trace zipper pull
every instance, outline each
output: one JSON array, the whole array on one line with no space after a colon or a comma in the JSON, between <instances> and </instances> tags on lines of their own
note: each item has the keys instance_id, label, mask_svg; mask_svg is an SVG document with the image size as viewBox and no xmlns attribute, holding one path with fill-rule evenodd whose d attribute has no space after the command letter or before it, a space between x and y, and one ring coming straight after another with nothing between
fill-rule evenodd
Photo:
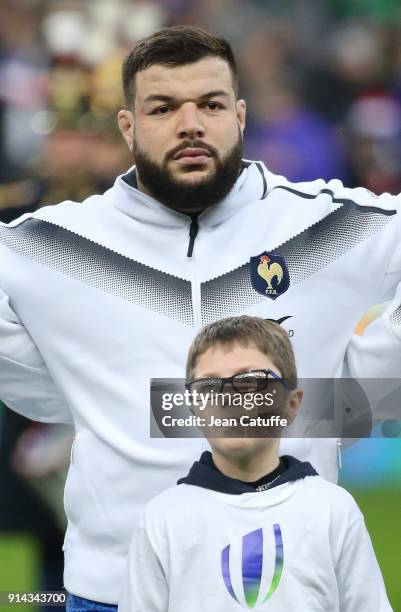
<instances>
[{"instance_id":1,"label":"zipper pull","mask_svg":"<svg viewBox=\"0 0 401 612\"><path fill-rule=\"evenodd\" d=\"M187 257L192 257L194 245L195 240L198 233L199 228L198 221L198 215L191 215L191 221L189 233L189 243L188 248Z\"/></svg>"},{"instance_id":2,"label":"zipper pull","mask_svg":"<svg viewBox=\"0 0 401 612\"><path fill-rule=\"evenodd\" d=\"M341 471L342 467L342 461L341 450L342 442L340 438L338 438L336 442L337 446L337 453L338 463L338 467Z\"/></svg>"}]
</instances>

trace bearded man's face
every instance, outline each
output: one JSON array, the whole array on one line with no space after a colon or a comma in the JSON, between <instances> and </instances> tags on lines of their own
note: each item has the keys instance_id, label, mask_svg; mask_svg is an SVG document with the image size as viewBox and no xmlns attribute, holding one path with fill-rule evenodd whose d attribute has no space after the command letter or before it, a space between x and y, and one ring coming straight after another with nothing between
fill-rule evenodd
<instances>
[{"instance_id":1,"label":"bearded man's face","mask_svg":"<svg viewBox=\"0 0 401 612\"><path fill-rule=\"evenodd\" d=\"M236 101L231 72L228 64L218 57L210 56L191 64L173 67L157 64L137 73L135 85L135 104L132 115L132 149L137 170L138 187L167 206L183 212L198 212L218 202L228 194L239 175L242 155L242 133L245 121L245 104L242 100Z\"/></svg>"}]
</instances>

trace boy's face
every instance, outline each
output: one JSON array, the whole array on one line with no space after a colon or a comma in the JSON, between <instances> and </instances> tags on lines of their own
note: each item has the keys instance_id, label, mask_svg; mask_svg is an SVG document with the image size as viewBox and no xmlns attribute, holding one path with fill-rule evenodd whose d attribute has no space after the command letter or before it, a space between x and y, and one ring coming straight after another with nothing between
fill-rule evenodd
<instances>
[{"instance_id":1,"label":"boy's face","mask_svg":"<svg viewBox=\"0 0 401 612\"><path fill-rule=\"evenodd\" d=\"M276 374L283 376L271 357L262 352L254 345L243 346L237 342L229 345L217 344L200 355L197 361L193 378L198 379L202 378L217 377L227 378L246 371L271 369ZM233 437L233 432L221 429L221 437L214 437L218 434L207 427L204 432L213 450L221 453L240 458L269 447L274 443L278 448L279 436L275 437L246 437L253 434L249 428L249 433L244 429L238 430L240 437ZM251 418L267 412L275 414L279 413L286 418L289 424L293 421L302 400L302 391L298 389L291 391L285 389L279 381L274 385L280 389L281 405L273 405L275 409L265 410L256 407L247 411L241 408L241 414L246 414ZM209 420L211 415L218 418L233 417L233 409L229 406L208 405L206 409L202 411L202 416ZM266 388L262 393L268 392L270 388ZM257 436L262 433L259 427ZM225 388L223 392L229 392ZM196 415L201 413L196 411Z\"/></svg>"}]
</instances>

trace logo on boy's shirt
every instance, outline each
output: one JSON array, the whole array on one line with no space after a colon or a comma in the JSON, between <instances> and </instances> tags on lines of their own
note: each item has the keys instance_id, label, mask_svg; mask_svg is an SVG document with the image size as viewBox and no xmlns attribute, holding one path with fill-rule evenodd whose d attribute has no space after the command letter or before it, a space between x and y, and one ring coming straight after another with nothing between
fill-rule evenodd
<instances>
[{"instance_id":1,"label":"logo on boy's shirt","mask_svg":"<svg viewBox=\"0 0 401 612\"><path fill-rule=\"evenodd\" d=\"M252 286L256 291L269 298L274 300L288 290L290 283L289 272L285 261L283 257L269 253L265 251L259 255L250 258L250 273Z\"/></svg>"},{"instance_id":2,"label":"logo on boy's shirt","mask_svg":"<svg viewBox=\"0 0 401 612\"><path fill-rule=\"evenodd\" d=\"M279 585L283 569L284 553L280 524L273 524L273 531L275 550L275 557L273 574L269 586L266 585L261 571L267 565L263 561L264 553L263 529L259 528L243 536L241 549L242 553L241 560L241 567L242 585L234 583L230 569L230 559L231 545L226 546L221 552L221 568L223 580L226 588L231 597L242 607L246 609L256 609L267 602L274 593ZM263 582L263 590L260 589Z\"/></svg>"}]
</instances>

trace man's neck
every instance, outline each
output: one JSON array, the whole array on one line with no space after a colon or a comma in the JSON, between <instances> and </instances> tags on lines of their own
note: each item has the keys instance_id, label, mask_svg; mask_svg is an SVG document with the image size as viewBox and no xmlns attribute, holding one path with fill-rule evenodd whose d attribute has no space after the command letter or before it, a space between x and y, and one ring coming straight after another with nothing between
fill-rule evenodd
<instances>
[{"instance_id":1,"label":"man's neck","mask_svg":"<svg viewBox=\"0 0 401 612\"><path fill-rule=\"evenodd\" d=\"M270 444L258 452L248 454L241 457L236 457L229 453L224 454L214 449L212 451L212 456L215 466L225 475L231 478L247 482L255 482L276 469L280 463L278 451L279 443L279 439L273 439Z\"/></svg>"},{"instance_id":2,"label":"man's neck","mask_svg":"<svg viewBox=\"0 0 401 612\"><path fill-rule=\"evenodd\" d=\"M147 189L138 176L137 171L135 174L135 178L138 190L153 198L155 198L154 197L151 192Z\"/></svg>"}]
</instances>

